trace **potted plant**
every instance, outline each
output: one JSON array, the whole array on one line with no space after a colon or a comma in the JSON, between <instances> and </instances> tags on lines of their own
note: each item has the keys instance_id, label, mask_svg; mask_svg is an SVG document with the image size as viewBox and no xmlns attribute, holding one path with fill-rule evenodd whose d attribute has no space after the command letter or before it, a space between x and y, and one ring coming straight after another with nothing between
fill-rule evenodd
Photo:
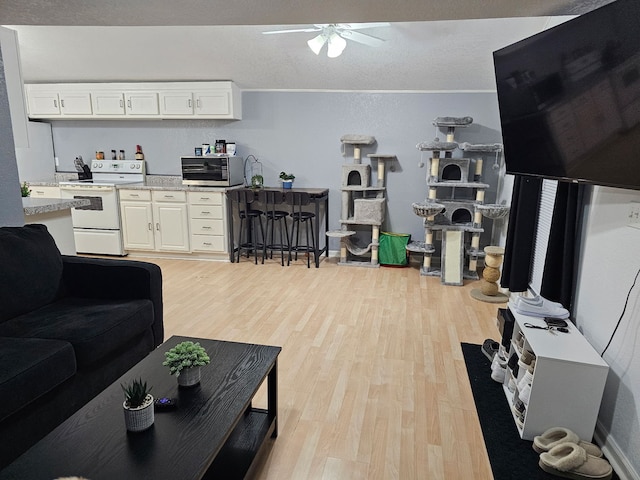
<instances>
[{"instance_id":1,"label":"potted plant","mask_svg":"<svg viewBox=\"0 0 640 480\"><path fill-rule=\"evenodd\" d=\"M264 180L262 175L258 174L252 176L251 181L251 187L255 189L257 189L262 188L264 184Z\"/></svg>"},{"instance_id":2,"label":"potted plant","mask_svg":"<svg viewBox=\"0 0 640 480\"><path fill-rule=\"evenodd\" d=\"M280 171L279 178L281 179L283 186L283 188L288 189L292 188L293 180L295 179L295 175L282 171L281 173Z\"/></svg>"},{"instance_id":3,"label":"potted plant","mask_svg":"<svg viewBox=\"0 0 640 480\"><path fill-rule=\"evenodd\" d=\"M133 432L139 432L147 429L153 425L154 421L154 407L153 409L154 397L149 393L152 387L147 387L147 383L142 381L142 379L135 379L126 385L120 384L124 392L125 399L123 403L125 422L127 430Z\"/></svg>"},{"instance_id":4,"label":"potted plant","mask_svg":"<svg viewBox=\"0 0 640 480\"><path fill-rule=\"evenodd\" d=\"M171 374L177 376L179 386L187 387L197 385L200 381L200 367L210 363L210 359L205 350L198 342L186 341L177 344L164 354L166 358L162 365L168 366Z\"/></svg>"},{"instance_id":5,"label":"potted plant","mask_svg":"<svg viewBox=\"0 0 640 480\"><path fill-rule=\"evenodd\" d=\"M31 192L31 191L27 182L25 180L21 186L21 196L24 197L29 197Z\"/></svg>"}]
</instances>

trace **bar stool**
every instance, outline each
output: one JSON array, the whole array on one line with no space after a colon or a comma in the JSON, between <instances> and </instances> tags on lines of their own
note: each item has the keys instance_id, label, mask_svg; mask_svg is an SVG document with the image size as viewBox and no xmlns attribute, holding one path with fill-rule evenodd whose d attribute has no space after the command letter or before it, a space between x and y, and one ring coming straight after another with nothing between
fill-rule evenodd
<instances>
[{"instance_id":1,"label":"bar stool","mask_svg":"<svg viewBox=\"0 0 640 480\"><path fill-rule=\"evenodd\" d=\"M240 226L237 241L237 251L238 249L237 261L239 264L241 252L246 251L248 259L249 252L253 251L255 264L257 264L258 254L258 250L263 250L265 238L262 220L263 212L257 209L251 209L250 205L254 202L255 198L254 192L246 189L229 190L227 194L230 199L238 204L240 222ZM262 242L258 244L257 237L257 230L259 226ZM246 240L243 243L243 232L246 236ZM264 264L264 253L261 260Z\"/></svg>"},{"instance_id":2,"label":"bar stool","mask_svg":"<svg viewBox=\"0 0 640 480\"><path fill-rule=\"evenodd\" d=\"M273 250L280 250L281 256L281 265L284 266L284 250L290 251L290 244L287 220L290 212L283 210L277 210L277 206L285 203L285 197L282 191L265 190L261 190L258 195L259 202L264 205L266 222L265 235L265 240L263 243L263 257L266 257L268 250L271 254L271 258L273 258ZM278 230L279 243L275 243L275 235L276 225Z\"/></svg>"},{"instance_id":3,"label":"bar stool","mask_svg":"<svg viewBox=\"0 0 640 480\"><path fill-rule=\"evenodd\" d=\"M285 197L286 203L290 205L292 210L290 214L293 221L291 233L291 239L289 243L289 253L288 266L291 259L291 251L295 251L295 260L297 260L298 252L302 251L307 253L307 260L308 268L310 268L310 261L311 253L315 254L316 251L315 238L313 227L313 220L315 217L315 213L310 212L303 210L303 207L310 204L310 197L308 193L304 192L286 192ZM305 225L306 241L306 245L300 245L299 241L301 224ZM295 245L294 242L294 231L295 233Z\"/></svg>"}]
</instances>

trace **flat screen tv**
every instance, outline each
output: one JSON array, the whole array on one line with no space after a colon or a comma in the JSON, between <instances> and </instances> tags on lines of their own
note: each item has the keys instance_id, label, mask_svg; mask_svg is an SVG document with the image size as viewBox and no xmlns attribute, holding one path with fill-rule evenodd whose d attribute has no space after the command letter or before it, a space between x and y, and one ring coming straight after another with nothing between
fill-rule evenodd
<instances>
[{"instance_id":1,"label":"flat screen tv","mask_svg":"<svg viewBox=\"0 0 640 480\"><path fill-rule=\"evenodd\" d=\"M640 189L640 0L619 0L494 52L494 63L507 173L529 175L631 189Z\"/></svg>"}]
</instances>

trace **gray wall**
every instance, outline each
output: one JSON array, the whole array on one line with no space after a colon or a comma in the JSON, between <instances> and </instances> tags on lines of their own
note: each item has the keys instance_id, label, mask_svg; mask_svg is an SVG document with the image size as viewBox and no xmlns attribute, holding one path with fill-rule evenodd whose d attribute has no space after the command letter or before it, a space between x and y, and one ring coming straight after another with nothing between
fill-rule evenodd
<instances>
[{"instance_id":1,"label":"gray wall","mask_svg":"<svg viewBox=\"0 0 640 480\"><path fill-rule=\"evenodd\" d=\"M421 154L415 147L417 143L433 139L437 135L443 140L446 132L438 132L431 122L437 116L473 116L474 124L458 131L456 138L459 142L490 143L501 141L497 101L494 93L399 93L257 92L243 92L243 120L236 121L53 121L54 145L59 162L59 170L74 171L73 160L78 154L90 160L97 150L125 149L128 155L133 153L136 143L143 146L149 174L180 175L179 156L193 154L193 148L205 142L213 144L219 138L237 141L238 155L246 158L251 153L263 163L265 184L278 187L278 173L283 170L296 174L295 187L328 187L330 191L330 229L339 229L342 163L352 162L353 148L347 148L348 158L342 158L340 138L345 134L355 133L375 136L378 144L362 149L363 164L368 153L394 154L398 157L387 170L388 215L383 230L411 234L414 239L421 239L424 235L421 219L412 213L411 203L424 200L427 194L425 179L427 169L417 167ZM493 185L487 194L486 203L495 202L498 179L496 170L491 169L495 155L488 155L484 162L485 182ZM484 244L490 243L491 221L486 219ZM337 249L337 240L333 239L330 248ZM459 150L453 156L462 156Z\"/></svg>"},{"instance_id":2,"label":"gray wall","mask_svg":"<svg viewBox=\"0 0 640 480\"><path fill-rule=\"evenodd\" d=\"M15 152L5 76L4 64L0 50L0 226L20 226L24 224L24 217Z\"/></svg>"}]
</instances>

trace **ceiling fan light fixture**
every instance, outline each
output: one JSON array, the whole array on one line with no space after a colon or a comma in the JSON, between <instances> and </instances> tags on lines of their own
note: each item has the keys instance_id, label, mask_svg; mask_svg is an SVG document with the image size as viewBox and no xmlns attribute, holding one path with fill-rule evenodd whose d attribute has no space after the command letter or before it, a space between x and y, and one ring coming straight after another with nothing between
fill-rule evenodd
<instances>
[{"instance_id":1,"label":"ceiling fan light fixture","mask_svg":"<svg viewBox=\"0 0 640 480\"><path fill-rule=\"evenodd\" d=\"M330 58L335 58L341 55L345 48L347 43L346 40L334 32L329 36L328 43L328 47L327 56Z\"/></svg>"},{"instance_id":2,"label":"ceiling fan light fixture","mask_svg":"<svg viewBox=\"0 0 640 480\"><path fill-rule=\"evenodd\" d=\"M321 52L320 51L327 40L326 36L322 33L321 33L307 42L308 45L311 50L317 55Z\"/></svg>"}]
</instances>

